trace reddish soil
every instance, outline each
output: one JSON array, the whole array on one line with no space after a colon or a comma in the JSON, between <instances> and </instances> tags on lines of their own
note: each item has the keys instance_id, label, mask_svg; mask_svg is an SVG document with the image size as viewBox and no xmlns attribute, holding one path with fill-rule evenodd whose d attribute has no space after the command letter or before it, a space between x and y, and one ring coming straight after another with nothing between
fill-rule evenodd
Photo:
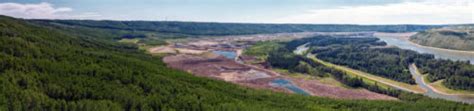
<instances>
[{"instance_id":1,"label":"reddish soil","mask_svg":"<svg viewBox=\"0 0 474 111\"><path fill-rule=\"evenodd\" d=\"M243 65L236 63L232 60L226 59L225 58L220 56L216 57L212 57L208 58L200 56L196 56L183 54L178 54L180 55L168 56L163 58L163 61L169 65L167 66L174 68L187 71L193 73L194 75L201 76L210 77L220 79L222 79L218 77L221 73L236 71L243 70L247 70L251 69Z\"/></svg>"},{"instance_id":2,"label":"reddish soil","mask_svg":"<svg viewBox=\"0 0 474 111\"><path fill-rule=\"evenodd\" d=\"M272 86L270 84L272 80L279 78L283 78L292 81L292 83L314 96L318 96L341 99L358 99L381 100L396 100L396 98L372 92L362 89L349 89L330 85L321 83L316 80L310 80L299 78L294 78L285 76L270 70L255 66L246 64L240 64L232 60L225 58L221 56L212 56L177 54L179 55L171 55L163 58L163 61L168 64L168 66L173 68L187 71L197 76L209 77L214 79L223 80L237 84L253 88L260 89L267 89L280 92L292 93L291 91L285 88Z\"/></svg>"},{"instance_id":3,"label":"reddish soil","mask_svg":"<svg viewBox=\"0 0 474 111\"><path fill-rule=\"evenodd\" d=\"M398 99L390 96L389 96L368 91L369 90L363 89L350 89L334 86L329 85L318 82L320 81L314 80L307 80L300 78L292 78L286 77L286 79L288 79L292 81L298 86L308 91L314 96L318 96L334 98L341 99L358 99L379 100L396 100Z\"/></svg>"}]
</instances>

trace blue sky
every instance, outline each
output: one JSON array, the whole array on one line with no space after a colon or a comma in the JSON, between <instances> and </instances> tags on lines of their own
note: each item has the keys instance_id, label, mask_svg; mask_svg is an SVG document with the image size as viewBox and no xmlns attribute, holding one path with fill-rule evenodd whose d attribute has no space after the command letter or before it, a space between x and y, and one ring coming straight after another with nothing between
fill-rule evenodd
<instances>
[{"instance_id":1,"label":"blue sky","mask_svg":"<svg viewBox=\"0 0 474 111\"><path fill-rule=\"evenodd\" d=\"M0 14L23 18L64 19L93 19L100 20L104 19L113 20L152 20L185 21L233 22L264 23L303 23L326 24L448 24L473 23L474 0L0 0Z\"/></svg>"}]
</instances>

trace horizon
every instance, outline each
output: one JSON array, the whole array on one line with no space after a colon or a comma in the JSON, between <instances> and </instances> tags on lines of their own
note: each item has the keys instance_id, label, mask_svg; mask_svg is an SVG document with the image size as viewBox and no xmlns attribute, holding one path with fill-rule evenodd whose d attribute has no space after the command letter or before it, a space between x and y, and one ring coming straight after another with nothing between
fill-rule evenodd
<instances>
[{"instance_id":1,"label":"horizon","mask_svg":"<svg viewBox=\"0 0 474 111\"><path fill-rule=\"evenodd\" d=\"M76 1L56 0L2 0L0 3L0 14L17 18L28 19L67 20L100 20L123 21L157 21L180 22L229 23L256 24L299 24L322 25L326 24L345 25L461 25L474 23L474 0L445 1L439 0L389 0L385 1L369 0L348 0L342 1L320 0L284 0L276 2L272 2L267 0L257 1L241 1L231 0L225 3L220 1L212 0L201 0L197 1L185 0L160 0L152 1L148 0L138 1L111 2L110 0L104 0L94 4L91 0Z\"/></svg>"}]
</instances>

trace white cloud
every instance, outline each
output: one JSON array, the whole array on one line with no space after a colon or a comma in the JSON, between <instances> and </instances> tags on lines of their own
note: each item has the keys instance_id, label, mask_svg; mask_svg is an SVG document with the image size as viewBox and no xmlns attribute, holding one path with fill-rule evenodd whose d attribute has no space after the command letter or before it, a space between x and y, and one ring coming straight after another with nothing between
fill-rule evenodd
<instances>
[{"instance_id":1,"label":"white cloud","mask_svg":"<svg viewBox=\"0 0 474 111\"><path fill-rule=\"evenodd\" d=\"M319 23L358 24L445 24L468 23L474 23L474 4L473 0L444 1L434 0L429 1L422 0L415 2L405 2L394 4L369 6L349 7L341 7L333 9L329 9L309 10L297 15L292 15L275 20L274 22L283 23Z\"/></svg>"},{"instance_id":2,"label":"white cloud","mask_svg":"<svg viewBox=\"0 0 474 111\"><path fill-rule=\"evenodd\" d=\"M33 19L31 18L40 19L76 19L91 18L100 16L100 14L96 13L90 13L92 12L77 14L72 14L73 9L72 8L64 7L53 7L53 5L49 3L43 2L44 3L32 4L8 3L0 3L0 14L3 15L11 16L21 18Z\"/></svg>"},{"instance_id":3,"label":"white cloud","mask_svg":"<svg viewBox=\"0 0 474 111\"><path fill-rule=\"evenodd\" d=\"M31 4L27 4L9 3L0 3L0 14L17 17L24 18L61 18L62 16L61 14L66 12L70 12L73 10L70 8L62 7L58 8L54 8L51 4L47 3Z\"/></svg>"}]
</instances>

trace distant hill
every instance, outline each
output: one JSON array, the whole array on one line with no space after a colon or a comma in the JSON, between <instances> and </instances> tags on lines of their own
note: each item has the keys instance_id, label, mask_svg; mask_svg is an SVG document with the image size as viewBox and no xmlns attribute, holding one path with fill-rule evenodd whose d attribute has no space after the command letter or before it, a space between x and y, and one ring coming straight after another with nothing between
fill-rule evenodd
<instances>
[{"instance_id":1,"label":"distant hill","mask_svg":"<svg viewBox=\"0 0 474 111\"><path fill-rule=\"evenodd\" d=\"M474 25L462 25L458 26L452 26L429 30L420 32L417 34L411 37L410 40L416 43L421 45L434 47L450 49L461 50L474 51Z\"/></svg>"},{"instance_id":2,"label":"distant hill","mask_svg":"<svg viewBox=\"0 0 474 111\"><path fill-rule=\"evenodd\" d=\"M152 32L161 34L166 33L178 34L190 36L207 35L234 35L251 34L274 33L303 32L347 32L368 31L391 32L406 32L421 31L429 29L442 27L445 25L367 25L333 24L266 24L244 23L224 23L202 22L186 22L164 21L110 21L106 20L102 21L90 20L29 20L32 21L48 25L55 25L75 27L82 27L115 30L139 32Z\"/></svg>"}]
</instances>

